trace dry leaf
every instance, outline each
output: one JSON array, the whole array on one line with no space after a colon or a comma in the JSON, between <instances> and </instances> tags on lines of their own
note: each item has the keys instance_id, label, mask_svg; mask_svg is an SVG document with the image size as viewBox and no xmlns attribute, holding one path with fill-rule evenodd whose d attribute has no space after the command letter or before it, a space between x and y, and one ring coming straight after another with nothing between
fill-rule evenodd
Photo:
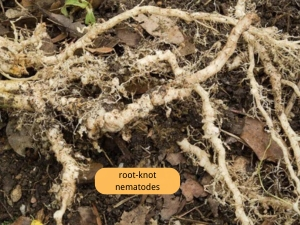
<instances>
[{"instance_id":1,"label":"dry leaf","mask_svg":"<svg viewBox=\"0 0 300 225\"><path fill-rule=\"evenodd\" d=\"M105 47L109 47L112 48L116 46L119 42L119 38L113 37L109 35L104 35L106 36L100 36L96 38L93 42L93 48Z\"/></svg>"},{"instance_id":2,"label":"dry leaf","mask_svg":"<svg viewBox=\"0 0 300 225\"><path fill-rule=\"evenodd\" d=\"M207 199L207 201L210 207L211 211L212 212L214 217L217 218L219 216L218 213L218 208L220 204L218 201L211 196L210 195Z\"/></svg>"},{"instance_id":3,"label":"dry leaf","mask_svg":"<svg viewBox=\"0 0 300 225\"><path fill-rule=\"evenodd\" d=\"M181 154L183 153L169 153L166 158L167 161L173 166L179 165L180 163L184 163L186 161L183 155Z\"/></svg>"},{"instance_id":4,"label":"dry leaf","mask_svg":"<svg viewBox=\"0 0 300 225\"><path fill-rule=\"evenodd\" d=\"M197 197L196 198L200 197L204 197L208 195L204 190L203 186L201 185L196 181L192 179L188 179L183 183L181 184L180 188L182 191L182 193L185 197L187 201L189 201L193 200L193 197Z\"/></svg>"},{"instance_id":5,"label":"dry leaf","mask_svg":"<svg viewBox=\"0 0 300 225\"><path fill-rule=\"evenodd\" d=\"M93 43L92 47L86 48L86 49L92 53L99 54L105 54L109 53L113 51L115 46L119 43L119 38L112 37L112 36L107 35L105 36L101 36L97 38L93 41Z\"/></svg>"},{"instance_id":6,"label":"dry leaf","mask_svg":"<svg viewBox=\"0 0 300 225\"><path fill-rule=\"evenodd\" d=\"M55 3L58 4L57 2L59 1L60 2L59 0L54 1L56 0L34 0L39 3L37 4L44 9L49 9L52 5L53 4ZM52 7L51 9L53 9Z\"/></svg>"},{"instance_id":7,"label":"dry leaf","mask_svg":"<svg viewBox=\"0 0 300 225\"><path fill-rule=\"evenodd\" d=\"M131 46L133 47L138 45L141 39L141 35L137 32L131 27L127 25L120 25L116 27L116 32L117 36L120 40L122 42L129 46Z\"/></svg>"},{"instance_id":8,"label":"dry leaf","mask_svg":"<svg viewBox=\"0 0 300 225\"><path fill-rule=\"evenodd\" d=\"M46 222L44 221L45 217L44 208L41 208L36 214L35 219L41 221L43 221Z\"/></svg>"},{"instance_id":9,"label":"dry leaf","mask_svg":"<svg viewBox=\"0 0 300 225\"><path fill-rule=\"evenodd\" d=\"M180 32L179 28L172 19L169 18L164 16L156 15L152 15L149 17L143 14L139 14L137 17L134 17L135 20L141 23L140 25L150 34L154 36L157 36L163 39L167 42L177 44L184 42L184 37L182 33Z\"/></svg>"},{"instance_id":10,"label":"dry leaf","mask_svg":"<svg viewBox=\"0 0 300 225\"><path fill-rule=\"evenodd\" d=\"M8 141L11 146L15 152L24 157L25 157L25 152L26 148L33 148L34 146L32 136L30 132L31 128L31 126L29 125L25 125L21 126L20 130L17 130L17 125L18 127L17 120L15 119L10 119L10 120L7 125L6 130L6 134L8 138Z\"/></svg>"},{"instance_id":11,"label":"dry leaf","mask_svg":"<svg viewBox=\"0 0 300 225\"><path fill-rule=\"evenodd\" d=\"M163 209L161 211L161 219L164 220L169 220L171 216L172 216L177 213L178 210L180 206L180 198L173 195L164 195L162 196L164 200Z\"/></svg>"},{"instance_id":12,"label":"dry leaf","mask_svg":"<svg viewBox=\"0 0 300 225\"><path fill-rule=\"evenodd\" d=\"M62 2L60 0L56 0L54 3L53 0L52 1L52 3L49 9L49 11L53 11L52 12L57 9L58 9L62 6Z\"/></svg>"},{"instance_id":13,"label":"dry leaf","mask_svg":"<svg viewBox=\"0 0 300 225\"><path fill-rule=\"evenodd\" d=\"M20 217L13 223L10 225L30 225L32 220L28 217L20 216L22 217Z\"/></svg>"},{"instance_id":14,"label":"dry leaf","mask_svg":"<svg viewBox=\"0 0 300 225\"><path fill-rule=\"evenodd\" d=\"M52 44L53 43L56 43L61 41L68 37L68 34L63 32L61 33L55 37L51 39Z\"/></svg>"},{"instance_id":15,"label":"dry leaf","mask_svg":"<svg viewBox=\"0 0 300 225\"><path fill-rule=\"evenodd\" d=\"M97 209L95 205L96 204L92 204L92 209L94 214L96 218L97 225L102 225L102 223L101 218Z\"/></svg>"},{"instance_id":16,"label":"dry leaf","mask_svg":"<svg viewBox=\"0 0 300 225\"><path fill-rule=\"evenodd\" d=\"M101 47L99 48L86 48L89 52L93 53L104 54L112 52L114 49L115 48L107 47Z\"/></svg>"},{"instance_id":17,"label":"dry leaf","mask_svg":"<svg viewBox=\"0 0 300 225\"><path fill-rule=\"evenodd\" d=\"M140 205L138 207L129 212L124 211L121 217L121 221L120 222L115 224L116 225L140 225L145 224L145 219L147 214L149 210L148 207Z\"/></svg>"},{"instance_id":18,"label":"dry leaf","mask_svg":"<svg viewBox=\"0 0 300 225\"><path fill-rule=\"evenodd\" d=\"M97 9L104 3L105 3L106 0L91 0L88 2L91 2L93 9Z\"/></svg>"},{"instance_id":19,"label":"dry leaf","mask_svg":"<svg viewBox=\"0 0 300 225\"><path fill-rule=\"evenodd\" d=\"M88 207L80 207L79 206L78 211L80 215L80 221L79 225L97 225L96 217L93 212L92 208L87 206Z\"/></svg>"},{"instance_id":20,"label":"dry leaf","mask_svg":"<svg viewBox=\"0 0 300 225\"><path fill-rule=\"evenodd\" d=\"M245 120L245 124L244 125L243 130L240 136L251 148L255 153L259 159L259 160L263 160L266 159L275 162L282 158L283 154L281 148L273 141L272 141L270 146L266 152L265 151L270 141L270 135L264 131L264 128L265 124L260 121L256 119L248 118L248 116Z\"/></svg>"},{"instance_id":21,"label":"dry leaf","mask_svg":"<svg viewBox=\"0 0 300 225\"><path fill-rule=\"evenodd\" d=\"M270 221L266 220L260 225L273 225L274 223Z\"/></svg>"},{"instance_id":22,"label":"dry leaf","mask_svg":"<svg viewBox=\"0 0 300 225\"><path fill-rule=\"evenodd\" d=\"M79 38L83 36L86 31L85 32L84 28L87 27L79 22L74 22L70 19L66 17L63 15L52 13L48 11L43 9L44 8L39 7L39 10L47 17L49 17L49 19L62 27L68 32L71 37ZM82 32L78 31L80 30L84 31Z\"/></svg>"},{"instance_id":23,"label":"dry leaf","mask_svg":"<svg viewBox=\"0 0 300 225\"><path fill-rule=\"evenodd\" d=\"M184 42L180 44L180 46L178 48L179 53L183 56L186 56L192 54L196 52L196 48L194 43L192 42L192 38L185 38Z\"/></svg>"},{"instance_id":24,"label":"dry leaf","mask_svg":"<svg viewBox=\"0 0 300 225\"><path fill-rule=\"evenodd\" d=\"M33 1L29 0L22 0L21 3L21 5L25 8L27 8L33 6Z\"/></svg>"},{"instance_id":25,"label":"dry leaf","mask_svg":"<svg viewBox=\"0 0 300 225\"><path fill-rule=\"evenodd\" d=\"M42 50L47 56L54 55L56 50L56 47L52 41L50 37L45 37L42 41L42 47L41 45L40 50Z\"/></svg>"}]
</instances>

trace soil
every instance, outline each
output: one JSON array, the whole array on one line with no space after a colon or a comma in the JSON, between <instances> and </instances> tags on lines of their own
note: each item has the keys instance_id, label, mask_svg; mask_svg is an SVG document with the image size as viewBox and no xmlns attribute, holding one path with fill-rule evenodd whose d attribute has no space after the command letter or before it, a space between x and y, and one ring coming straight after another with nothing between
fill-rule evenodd
<instances>
[{"instance_id":1,"label":"soil","mask_svg":"<svg viewBox=\"0 0 300 225\"><path fill-rule=\"evenodd\" d=\"M201 107L196 94L191 99L173 101L168 107L173 109L170 116L166 117L166 107L157 107L148 118L140 120L135 124L130 124L131 134L130 142L123 141L121 133L107 133L100 139L99 144L106 154L96 152L88 139L79 139L66 129L64 134L67 142L76 146L75 150L95 162L100 163L105 167L147 167L152 166L174 168L179 172L182 182L191 177L200 183L207 175L203 169L194 165L192 160L183 154L185 160L174 166L166 160L166 156L171 153L181 153L176 141L183 139L189 131L196 143L207 142L203 139ZM49 152L45 155L41 149L26 148L25 157L19 155L7 146L6 128L12 110L1 108L0 116L0 225L11 224L21 215L20 208L25 205L26 211L24 216L35 218L39 211L43 210L44 218L44 224L55 224L53 214L59 207L53 194L48 192L54 184L59 182L59 175L62 167L56 160L53 153ZM145 224L151 224L150 219L157 219L159 224L173 224L173 220L179 220L181 224L211 224L226 225L236 224L234 208L231 204L219 204L216 214L208 202L208 196L195 198L189 202L185 200L180 189L173 195L180 198L180 210L169 220L162 221L160 213L163 207L163 196L157 195L142 196L138 195L134 197L117 207L115 205L131 196L125 195L102 195L96 191L93 180L86 182L79 181L73 205L64 216L64 224L78 224L81 217L78 211L78 207L95 207L99 213L103 224L112 225L121 221L122 213L130 211L142 204L150 207ZM252 106L253 99L249 92L249 83L245 79L245 74L240 71L227 73L223 71L218 76L218 89L212 92L215 99L221 99L228 107L228 111L220 111L218 117L222 129L237 135L241 134L243 120L245 116L244 112L248 112ZM96 18L107 20L120 13L124 9L130 9L139 4L175 8L192 11L205 12L212 12L216 11L221 14L226 14L230 7L234 7L237 1L199 1L193 0L188 2L175 0L157 1L124 1L106 0L95 12ZM300 5L297 1L281 0L257 1L252 1L256 6L256 10L261 19L261 26L276 26L282 32L287 32L294 36L300 36ZM240 142L229 143L230 147L226 157L229 162L233 162L238 156L242 156L248 160L247 171L255 171L259 160L251 149ZM284 170L280 170L277 174L272 173L277 163L265 162L263 166L262 174L271 173L269 180L263 180L266 187L272 187L272 178L277 180L283 186L288 185ZM22 188L22 197L16 202L9 201L12 190L18 185ZM292 127L296 132L300 133L300 114L297 108L292 112L297 116L293 119ZM211 34L207 38L207 47L199 44L199 49L207 50L218 38ZM51 37L55 37L59 29L47 20ZM15 7L14 1L3 1L4 10ZM115 48L116 54L121 54L125 44L119 43ZM266 83L265 76L262 71L257 71L257 78ZM220 32L225 35L230 31L230 27L220 27ZM224 141L230 138L226 133L221 133ZM98 91L92 89L82 90L94 94ZM291 189L291 193L277 193L281 196L293 194ZM186 56L186 60L194 61L192 56ZM7 24L7 19L2 19L1 24ZM109 62L112 68L116 62ZM268 213L276 218L272 213L270 208ZM26 28L32 30L35 25ZM185 25L184 29L189 29L189 25ZM278 221L273 224L284 224ZM116 33L113 28L110 33ZM214 80L207 81L213 84ZM140 88L141 93L146 92ZM292 224L300 224L298 221Z\"/></svg>"}]
</instances>

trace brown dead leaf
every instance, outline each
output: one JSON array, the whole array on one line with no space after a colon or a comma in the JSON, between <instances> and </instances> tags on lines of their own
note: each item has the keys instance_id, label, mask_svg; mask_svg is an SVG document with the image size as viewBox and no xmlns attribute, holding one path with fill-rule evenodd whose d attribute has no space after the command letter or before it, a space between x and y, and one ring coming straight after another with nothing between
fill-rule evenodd
<instances>
[{"instance_id":1,"label":"brown dead leaf","mask_svg":"<svg viewBox=\"0 0 300 225\"><path fill-rule=\"evenodd\" d=\"M80 207L79 206L78 211L80 215L80 221L79 225L97 225L97 222L96 217L93 212L92 208L88 206L84 207Z\"/></svg>"},{"instance_id":2,"label":"brown dead leaf","mask_svg":"<svg viewBox=\"0 0 300 225\"><path fill-rule=\"evenodd\" d=\"M56 50L56 47L52 41L50 37L47 37L43 39L42 42L42 47L41 45L40 50L44 51L45 55L50 56L50 55L54 55Z\"/></svg>"},{"instance_id":3,"label":"brown dead leaf","mask_svg":"<svg viewBox=\"0 0 300 225\"><path fill-rule=\"evenodd\" d=\"M133 47L138 45L141 39L143 37L131 27L127 25L123 24L116 27L116 32L117 36L120 40L122 42L129 46L131 46Z\"/></svg>"},{"instance_id":4,"label":"brown dead leaf","mask_svg":"<svg viewBox=\"0 0 300 225\"><path fill-rule=\"evenodd\" d=\"M172 216L177 213L180 206L180 198L173 195L164 195L162 196L164 200L163 207L163 209L161 211L161 219L164 220L169 220L171 216Z\"/></svg>"},{"instance_id":5,"label":"brown dead leaf","mask_svg":"<svg viewBox=\"0 0 300 225\"><path fill-rule=\"evenodd\" d=\"M56 0L35 0L35 1L38 5L44 9L50 9L48 8L54 9L50 7L53 5L54 4L59 4L57 3L61 1L59 0L54 1Z\"/></svg>"},{"instance_id":6,"label":"brown dead leaf","mask_svg":"<svg viewBox=\"0 0 300 225\"><path fill-rule=\"evenodd\" d=\"M120 41L119 38L117 38L110 36L106 35L108 36L101 36L97 38L93 41L93 43L92 47L86 48L89 52L96 54L106 54L114 51L114 48L119 42Z\"/></svg>"},{"instance_id":7,"label":"brown dead leaf","mask_svg":"<svg viewBox=\"0 0 300 225\"><path fill-rule=\"evenodd\" d=\"M211 196L210 195L207 199L208 203L210 207L211 212L212 212L214 217L217 218L219 216L218 213L218 208L220 204L218 201Z\"/></svg>"},{"instance_id":8,"label":"brown dead leaf","mask_svg":"<svg viewBox=\"0 0 300 225\"><path fill-rule=\"evenodd\" d=\"M28 217L20 216L22 217L20 217L13 223L10 225L30 225L32 220Z\"/></svg>"},{"instance_id":9,"label":"brown dead leaf","mask_svg":"<svg viewBox=\"0 0 300 225\"><path fill-rule=\"evenodd\" d=\"M40 221L44 221L45 217L44 208L41 208L36 214L35 219Z\"/></svg>"},{"instance_id":10,"label":"brown dead leaf","mask_svg":"<svg viewBox=\"0 0 300 225\"><path fill-rule=\"evenodd\" d=\"M161 38L170 43L179 44L183 42L184 41L184 37L182 33L180 32L179 28L175 23L175 21L167 17L158 15L152 15L148 17L144 14L140 14L136 17L134 17L135 20L141 23L141 26L150 34Z\"/></svg>"},{"instance_id":11,"label":"brown dead leaf","mask_svg":"<svg viewBox=\"0 0 300 225\"><path fill-rule=\"evenodd\" d=\"M33 1L29 0L22 0L21 3L21 5L25 8L27 8L33 6Z\"/></svg>"},{"instance_id":12,"label":"brown dead leaf","mask_svg":"<svg viewBox=\"0 0 300 225\"><path fill-rule=\"evenodd\" d=\"M199 198L197 197L204 197L208 195L209 194L205 192L203 186L201 185L196 181L192 179L188 179L183 183L181 184L180 188L182 191L182 193L185 197L187 201L189 201L193 200L193 197Z\"/></svg>"},{"instance_id":13,"label":"brown dead leaf","mask_svg":"<svg viewBox=\"0 0 300 225\"><path fill-rule=\"evenodd\" d=\"M181 163L187 162L186 161L183 155L181 154L183 153L169 153L166 158L167 161L173 166L179 165Z\"/></svg>"},{"instance_id":14,"label":"brown dead leaf","mask_svg":"<svg viewBox=\"0 0 300 225\"><path fill-rule=\"evenodd\" d=\"M92 5L93 9L97 9L98 8L104 3L105 3L106 0L89 0L89 1Z\"/></svg>"},{"instance_id":15,"label":"brown dead leaf","mask_svg":"<svg viewBox=\"0 0 300 225\"><path fill-rule=\"evenodd\" d=\"M129 212L124 211L121 217L121 221L119 223L115 223L115 225L140 225L145 224L145 219L147 214L149 210L148 207L140 205L138 207Z\"/></svg>"},{"instance_id":16,"label":"brown dead leaf","mask_svg":"<svg viewBox=\"0 0 300 225\"><path fill-rule=\"evenodd\" d=\"M109 35L104 35L106 36L101 36L96 38L93 42L93 47L95 48L104 47L108 47L112 48L116 46L119 42L119 38L113 37Z\"/></svg>"},{"instance_id":17,"label":"brown dead leaf","mask_svg":"<svg viewBox=\"0 0 300 225\"><path fill-rule=\"evenodd\" d=\"M281 148L273 141L272 141L270 146L266 152L265 151L267 147L269 144L270 138L271 138L269 134L264 131L264 128L265 124L260 121L256 119L248 118L248 116L245 120L245 124L244 125L243 130L240 136L251 148L255 153L259 159L259 160L263 160L266 159L270 161L276 162L277 161L283 157L283 154Z\"/></svg>"},{"instance_id":18,"label":"brown dead leaf","mask_svg":"<svg viewBox=\"0 0 300 225\"><path fill-rule=\"evenodd\" d=\"M39 10L47 17L56 24L60 26L60 28L62 28L67 32L68 32L71 37L79 38L83 36L85 32L83 28L87 27L86 26L79 22L74 22L70 19L66 17L63 15L52 13L40 7L39 6ZM82 32L78 31L80 30L84 31Z\"/></svg>"},{"instance_id":19,"label":"brown dead leaf","mask_svg":"<svg viewBox=\"0 0 300 225\"><path fill-rule=\"evenodd\" d=\"M206 173L205 172L204 177L203 175L200 181L200 184L204 186L205 185L210 185L213 181L214 179L210 174Z\"/></svg>"},{"instance_id":20,"label":"brown dead leaf","mask_svg":"<svg viewBox=\"0 0 300 225\"><path fill-rule=\"evenodd\" d=\"M96 217L96 219L97 225L102 225L102 221L98 211L94 203L92 205L92 209L94 214Z\"/></svg>"},{"instance_id":21,"label":"brown dead leaf","mask_svg":"<svg viewBox=\"0 0 300 225\"><path fill-rule=\"evenodd\" d=\"M192 54L196 52L196 48L194 43L192 42L192 38L185 38L184 42L180 44L180 47L179 45L178 50L181 55L182 56L186 56Z\"/></svg>"},{"instance_id":22,"label":"brown dead leaf","mask_svg":"<svg viewBox=\"0 0 300 225\"><path fill-rule=\"evenodd\" d=\"M54 10L58 9L62 6L62 2L59 0L57 0L53 2L53 0L52 1L52 3L49 9L49 10L53 12Z\"/></svg>"},{"instance_id":23,"label":"brown dead leaf","mask_svg":"<svg viewBox=\"0 0 300 225\"><path fill-rule=\"evenodd\" d=\"M34 146L32 136L30 132L31 128L30 125L25 125L21 126L19 130L17 129L18 123L17 125L17 120L12 118L8 123L6 129L6 134L8 138L8 141L11 146L15 152L24 157L25 157L25 152L26 148L33 148Z\"/></svg>"},{"instance_id":24,"label":"brown dead leaf","mask_svg":"<svg viewBox=\"0 0 300 225\"><path fill-rule=\"evenodd\" d=\"M52 43L56 43L61 41L68 37L68 34L63 32L59 34L55 37L51 39L51 41Z\"/></svg>"},{"instance_id":25,"label":"brown dead leaf","mask_svg":"<svg viewBox=\"0 0 300 225\"><path fill-rule=\"evenodd\" d=\"M274 223L268 220L266 220L260 225L273 225Z\"/></svg>"},{"instance_id":26,"label":"brown dead leaf","mask_svg":"<svg viewBox=\"0 0 300 225\"><path fill-rule=\"evenodd\" d=\"M104 54L112 52L114 49L109 47L101 47L99 48L86 48L89 52L94 53L100 54Z\"/></svg>"}]
</instances>

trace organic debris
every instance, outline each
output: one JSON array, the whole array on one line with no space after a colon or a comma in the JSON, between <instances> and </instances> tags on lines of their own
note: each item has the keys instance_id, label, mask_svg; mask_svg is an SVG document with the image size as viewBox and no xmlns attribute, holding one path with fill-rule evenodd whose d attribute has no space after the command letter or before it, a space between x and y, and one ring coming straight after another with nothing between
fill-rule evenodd
<instances>
[{"instance_id":1,"label":"organic debris","mask_svg":"<svg viewBox=\"0 0 300 225\"><path fill-rule=\"evenodd\" d=\"M196 181L192 179L188 179L183 183L181 184L180 188L182 191L182 193L185 197L187 201L189 201L193 200L194 197L198 198L199 197L206 197L208 194L205 192L203 187Z\"/></svg>"},{"instance_id":2,"label":"organic debris","mask_svg":"<svg viewBox=\"0 0 300 225\"><path fill-rule=\"evenodd\" d=\"M34 148L34 143L32 138L32 134L31 127L30 125L21 126L17 124L17 120L12 118L8 123L6 127L6 134L10 145L15 152L24 157L26 153L26 148Z\"/></svg>"},{"instance_id":3,"label":"organic debris","mask_svg":"<svg viewBox=\"0 0 300 225\"><path fill-rule=\"evenodd\" d=\"M166 160L173 166L179 165L181 163L185 163L186 161L184 157L181 153L169 153L168 155L167 153Z\"/></svg>"},{"instance_id":4,"label":"organic debris","mask_svg":"<svg viewBox=\"0 0 300 225\"><path fill-rule=\"evenodd\" d=\"M163 41L165 41L169 43L179 44L183 42L184 42L184 37L182 33L180 31L179 27L175 25L175 21L167 17L158 15L152 15L148 17L144 14L140 14L136 17L134 17L135 20L139 22L142 27L151 35L160 37Z\"/></svg>"},{"instance_id":5,"label":"organic debris","mask_svg":"<svg viewBox=\"0 0 300 225\"><path fill-rule=\"evenodd\" d=\"M177 213L180 206L180 198L173 195L164 195L162 196L164 201L163 205L163 209L162 209L160 214L161 216L161 220L166 221L164 220L169 220L171 216L172 216Z\"/></svg>"},{"instance_id":6,"label":"organic debris","mask_svg":"<svg viewBox=\"0 0 300 225\"><path fill-rule=\"evenodd\" d=\"M145 206L139 205L138 207L134 209L129 212L126 212L124 211L121 217L121 221L120 222L115 224L116 225L127 225L129 224L134 225L138 225L145 224L145 219L147 214L149 210L149 208Z\"/></svg>"},{"instance_id":7,"label":"organic debris","mask_svg":"<svg viewBox=\"0 0 300 225\"><path fill-rule=\"evenodd\" d=\"M78 211L80 215L80 220L79 225L97 225L97 223L96 216L95 216L91 207L80 207L79 206Z\"/></svg>"},{"instance_id":8,"label":"organic debris","mask_svg":"<svg viewBox=\"0 0 300 225\"><path fill-rule=\"evenodd\" d=\"M245 120L245 124L243 128L242 134L240 136L251 148L255 153L260 160L264 160L266 159L275 162L281 159L282 159L283 155L281 148L279 147L277 143L272 140L270 134L269 134L264 130L265 126L266 125L256 119L248 118L248 116Z\"/></svg>"}]
</instances>

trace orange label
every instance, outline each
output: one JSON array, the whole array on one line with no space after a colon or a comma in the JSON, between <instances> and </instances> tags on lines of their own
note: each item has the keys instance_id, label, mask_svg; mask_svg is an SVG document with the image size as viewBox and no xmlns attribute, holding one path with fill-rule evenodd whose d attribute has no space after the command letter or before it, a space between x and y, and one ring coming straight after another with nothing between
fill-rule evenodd
<instances>
[{"instance_id":1,"label":"orange label","mask_svg":"<svg viewBox=\"0 0 300 225\"><path fill-rule=\"evenodd\" d=\"M180 178L179 174L175 169L169 168L102 168L96 173L95 178L95 186L98 192L105 194L171 194L175 193L179 189L180 183Z\"/></svg>"}]
</instances>

